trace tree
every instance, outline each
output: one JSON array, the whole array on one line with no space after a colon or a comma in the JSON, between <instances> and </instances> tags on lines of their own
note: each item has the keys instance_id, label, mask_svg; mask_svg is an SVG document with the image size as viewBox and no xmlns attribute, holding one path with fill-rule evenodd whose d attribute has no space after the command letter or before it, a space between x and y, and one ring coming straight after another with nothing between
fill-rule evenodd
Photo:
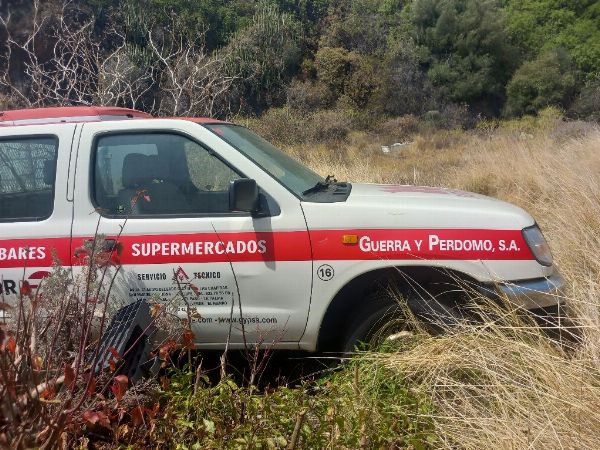
<instances>
[{"instance_id":1,"label":"tree","mask_svg":"<svg viewBox=\"0 0 600 450\"><path fill-rule=\"evenodd\" d=\"M526 62L518 69L509 83L507 89L508 96L505 108L505 114L510 116L526 114L534 114L548 106L558 106L564 108L570 103L576 91L577 81L571 57L562 49L556 49L542 54L533 61Z\"/></svg>"},{"instance_id":2,"label":"tree","mask_svg":"<svg viewBox=\"0 0 600 450\"><path fill-rule=\"evenodd\" d=\"M210 52L226 44L230 36L249 23L254 13L254 4L243 0L204 0L200 1L178 0L88 0L83 3L88 3L94 8L96 16L102 19L105 14L112 16L118 15L120 21L126 23L128 38L136 40L145 40L148 23L152 23L158 28L169 27L176 17L179 27L179 33L193 41L199 36L203 37L205 49Z\"/></svg>"},{"instance_id":3,"label":"tree","mask_svg":"<svg viewBox=\"0 0 600 450\"><path fill-rule=\"evenodd\" d=\"M569 53L578 69L592 77L600 71L600 0L563 1L559 0L507 0L505 9L507 13L507 31L528 58L532 59L544 52L557 47L562 47Z\"/></svg>"},{"instance_id":4,"label":"tree","mask_svg":"<svg viewBox=\"0 0 600 450\"><path fill-rule=\"evenodd\" d=\"M285 99L285 92L284 85L298 69L301 59L301 32L300 25L293 16L280 10L277 6L265 1L260 1L250 24L232 36L227 46L217 52L226 56L231 74L241 77L242 82L238 83L241 98L248 100L250 110L259 111L266 107Z\"/></svg>"},{"instance_id":5,"label":"tree","mask_svg":"<svg viewBox=\"0 0 600 450\"><path fill-rule=\"evenodd\" d=\"M40 14L40 3L34 0L30 30L19 29L18 37L13 34L10 15L0 18L0 29L7 36L1 57L4 63L0 67L0 92L9 99L9 104L32 107L68 105L114 105L141 109L159 115L226 116L229 112L229 100L235 83L240 77L230 69L228 55L206 52L201 35L193 42L181 33L176 20L159 31L152 26L148 26L144 37L147 44L144 48L128 42L124 31L108 22L99 33L95 31L96 17L66 1L56 14ZM23 70L14 70L14 64L20 64ZM17 80L15 73L21 75Z\"/></svg>"},{"instance_id":6,"label":"tree","mask_svg":"<svg viewBox=\"0 0 600 450\"><path fill-rule=\"evenodd\" d=\"M389 37L393 34L400 23L400 14L403 2L396 0L354 0L350 2L341 0L333 3L326 21L326 25L321 36L320 47L339 47L366 55L373 56L380 56L385 53Z\"/></svg>"},{"instance_id":7,"label":"tree","mask_svg":"<svg viewBox=\"0 0 600 450\"><path fill-rule=\"evenodd\" d=\"M572 105L570 114L581 119L592 120L600 122L600 73L594 78L588 80L583 87Z\"/></svg>"},{"instance_id":8,"label":"tree","mask_svg":"<svg viewBox=\"0 0 600 450\"><path fill-rule=\"evenodd\" d=\"M411 25L410 32L416 42L424 51L425 55L423 60L431 83L437 88L444 99L459 103L465 102L478 107L485 103L491 104L496 110L500 107L504 94L505 85L516 67L517 59L516 49L512 46L504 29L504 16L498 2L494 0L416 0L408 9L407 15Z\"/></svg>"},{"instance_id":9,"label":"tree","mask_svg":"<svg viewBox=\"0 0 600 450\"><path fill-rule=\"evenodd\" d=\"M382 79L378 103L384 113L395 115L402 115L409 114L420 115L431 109L436 109L436 105L434 91L429 80L420 63L421 59L418 48L409 36L392 41L386 54L379 75Z\"/></svg>"}]
</instances>

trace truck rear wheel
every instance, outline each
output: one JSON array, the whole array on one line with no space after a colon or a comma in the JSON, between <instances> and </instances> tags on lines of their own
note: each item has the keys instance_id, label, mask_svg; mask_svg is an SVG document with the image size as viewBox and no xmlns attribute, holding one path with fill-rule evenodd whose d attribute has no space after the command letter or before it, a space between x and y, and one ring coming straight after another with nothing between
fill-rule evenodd
<instances>
[{"instance_id":1,"label":"truck rear wheel","mask_svg":"<svg viewBox=\"0 0 600 450\"><path fill-rule=\"evenodd\" d=\"M356 350L376 350L399 335L410 332L404 312L400 303L401 299L388 288L382 287L366 297L362 306L356 313L354 320L348 328L343 343L343 353L350 353Z\"/></svg>"}]
</instances>

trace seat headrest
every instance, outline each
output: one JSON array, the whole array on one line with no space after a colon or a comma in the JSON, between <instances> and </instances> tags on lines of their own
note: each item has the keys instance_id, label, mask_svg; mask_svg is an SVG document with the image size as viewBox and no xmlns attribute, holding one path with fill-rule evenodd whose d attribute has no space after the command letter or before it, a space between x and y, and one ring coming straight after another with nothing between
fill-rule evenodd
<instances>
[{"instance_id":1,"label":"seat headrest","mask_svg":"<svg viewBox=\"0 0 600 450\"><path fill-rule=\"evenodd\" d=\"M147 157L148 159L147 163L148 167L148 178L151 180L159 180L163 181L167 180L168 174L168 168L166 164L162 163L158 155L151 155Z\"/></svg>"},{"instance_id":2,"label":"seat headrest","mask_svg":"<svg viewBox=\"0 0 600 450\"><path fill-rule=\"evenodd\" d=\"M144 180L148 179L149 163L148 156L140 153L130 153L125 156L122 169L122 183L124 188L134 188L142 184Z\"/></svg>"}]
</instances>

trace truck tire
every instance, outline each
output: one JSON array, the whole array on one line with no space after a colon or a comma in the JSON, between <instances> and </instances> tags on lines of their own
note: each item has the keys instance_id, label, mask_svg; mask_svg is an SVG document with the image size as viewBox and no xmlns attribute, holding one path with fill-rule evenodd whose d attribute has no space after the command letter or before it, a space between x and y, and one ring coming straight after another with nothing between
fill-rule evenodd
<instances>
[{"instance_id":1,"label":"truck tire","mask_svg":"<svg viewBox=\"0 0 600 450\"><path fill-rule=\"evenodd\" d=\"M408 330L407 322L399 298L391 292L389 288L382 287L365 298L363 305L356 313L354 320L348 328L343 343L343 352L348 355L357 349L366 350L373 350L379 348L389 337Z\"/></svg>"}]
</instances>

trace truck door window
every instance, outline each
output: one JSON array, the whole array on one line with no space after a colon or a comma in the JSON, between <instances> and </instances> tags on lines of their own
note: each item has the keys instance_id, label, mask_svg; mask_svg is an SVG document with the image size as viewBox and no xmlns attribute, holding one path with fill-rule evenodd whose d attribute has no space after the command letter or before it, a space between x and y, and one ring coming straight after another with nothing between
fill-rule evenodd
<instances>
[{"instance_id":1,"label":"truck door window","mask_svg":"<svg viewBox=\"0 0 600 450\"><path fill-rule=\"evenodd\" d=\"M58 141L55 137L45 136L41 137L29 137L5 139L0 140L0 221L6 222L17 221L37 221L46 219L52 215L54 200L54 191Z\"/></svg>"},{"instance_id":2,"label":"truck door window","mask_svg":"<svg viewBox=\"0 0 600 450\"><path fill-rule=\"evenodd\" d=\"M228 189L230 181L243 177L198 143L182 135L166 133L131 133L103 136L98 139L95 146L94 181L93 197L96 205L103 213L110 216L125 215L129 216L210 214L229 213Z\"/></svg>"}]
</instances>

